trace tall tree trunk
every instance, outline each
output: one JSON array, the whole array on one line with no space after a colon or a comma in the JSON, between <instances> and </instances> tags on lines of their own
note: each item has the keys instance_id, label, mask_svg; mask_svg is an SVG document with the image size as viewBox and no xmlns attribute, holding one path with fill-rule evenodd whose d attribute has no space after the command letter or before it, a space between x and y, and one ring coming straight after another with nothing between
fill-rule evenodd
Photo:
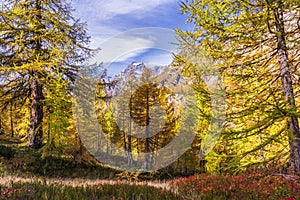
<instances>
[{"instance_id":1,"label":"tall tree trunk","mask_svg":"<svg viewBox=\"0 0 300 200\"><path fill-rule=\"evenodd\" d=\"M146 92L146 112L145 117L146 115L146 120L145 137L146 135L145 142L145 150L146 154L145 159L144 168L147 170L151 168L151 162L149 152L150 154L150 146L149 129L150 120L149 111L150 111L149 104L149 88L147 85Z\"/></svg>"},{"instance_id":2,"label":"tall tree trunk","mask_svg":"<svg viewBox=\"0 0 300 200\"><path fill-rule=\"evenodd\" d=\"M38 149L42 147L43 132L42 128L42 124L44 115L43 110L43 100L44 98L43 93L43 89L42 84L39 83L39 79L40 75L36 71L32 70L31 74L32 76L30 88L31 90L31 113L30 127L28 139L28 146L35 149ZM36 14L34 17L38 20L38 25L37 29L40 29L42 25L42 13L41 0L35 0L35 4ZM38 33L33 45L35 52L35 56L40 56L41 52L42 43L40 38L39 37Z\"/></svg>"},{"instance_id":3,"label":"tall tree trunk","mask_svg":"<svg viewBox=\"0 0 300 200\"><path fill-rule=\"evenodd\" d=\"M95 154L95 155L100 156L101 154L101 145L100 134L102 134L102 130L100 128L99 131L97 133L97 150Z\"/></svg>"},{"instance_id":4,"label":"tall tree trunk","mask_svg":"<svg viewBox=\"0 0 300 200\"><path fill-rule=\"evenodd\" d=\"M35 148L33 149L38 149L42 147L43 132L42 128L43 116L43 100L42 85L37 82L39 81L35 80L34 79L31 83L31 117L29 134L28 139L28 147Z\"/></svg>"},{"instance_id":5,"label":"tall tree trunk","mask_svg":"<svg viewBox=\"0 0 300 200\"><path fill-rule=\"evenodd\" d=\"M1 136L4 132L2 126L2 119L0 115L0 134Z\"/></svg>"},{"instance_id":6,"label":"tall tree trunk","mask_svg":"<svg viewBox=\"0 0 300 200\"><path fill-rule=\"evenodd\" d=\"M127 152L127 161L129 166L131 166L133 162L132 153L132 138L131 136L132 132L131 134L132 128L132 120L130 116L129 118L129 128L128 139L128 143L126 147L127 149L126 148Z\"/></svg>"},{"instance_id":7,"label":"tall tree trunk","mask_svg":"<svg viewBox=\"0 0 300 200\"><path fill-rule=\"evenodd\" d=\"M127 161L129 166L132 166L133 161L132 154L132 135L131 137L132 131L132 119L130 115L128 119L129 123L129 128L128 132L129 131L127 135L128 135L128 141L127 150L128 154L127 157ZM132 82L130 82L130 96L132 96Z\"/></svg>"},{"instance_id":8,"label":"tall tree trunk","mask_svg":"<svg viewBox=\"0 0 300 200\"><path fill-rule=\"evenodd\" d=\"M133 162L132 153L132 147L131 142L132 140L131 135L128 135L128 148L127 146L128 150L127 149L128 153L127 157L128 165L131 166Z\"/></svg>"},{"instance_id":9,"label":"tall tree trunk","mask_svg":"<svg viewBox=\"0 0 300 200\"><path fill-rule=\"evenodd\" d=\"M11 101L10 106L10 121L11 133L11 137L14 137L14 131L13 116L13 104Z\"/></svg>"},{"instance_id":10,"label":"tall tree trunk","mask_svg":"<svg viewBox=\"0 0 300 200\"><path fill-rule=\"evenodd\" d=\"M125 131L123 133L123 146L125 154L126 157L127 155L126 151L127 149L126 135L127 135ZM125 117L124 116L125 112L123 112L122 117L122 127L125 127Z\"/></svg>"},{"instance_id":11,"label":"tall tree trunk","mask_svg":"<svg viewBox=\"0 0 300 200\"><path fill-rule=\"evenodd\" d=\"M282 80L282 84L283 92L289 104L290 108L296 110L296 105L294 95L292 79L289 69L288 52L286 44L286 37L284 25L284 18L283 11L281 3L279 3L278 9L275 13L276 24L277 38L277 47L280 66L280 73ZM289 170L291 173L300 172L300 138L299 125L297 117L291 116L288 121L289 129L290 135L289 133L290 156L290 161L289 159L290 165Z\"/></svg>"}]
</instances>

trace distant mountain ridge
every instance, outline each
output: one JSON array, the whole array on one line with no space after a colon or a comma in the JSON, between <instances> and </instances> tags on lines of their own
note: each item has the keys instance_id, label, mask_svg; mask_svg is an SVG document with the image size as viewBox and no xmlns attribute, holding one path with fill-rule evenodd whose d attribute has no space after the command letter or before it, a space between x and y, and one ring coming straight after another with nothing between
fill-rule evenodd
<instances>
[{"instance_id":1,"label":"distant mountain ridge","mask_svg":"<svg viewBox=\"0 0 300 200\"><path fill-rule=\"evenodd\" d=\"M105 72L101 77L101 81L105 86L107 96L113 97L114 96L119 94L119 93L125 86L129 81L134 81L132 82L137 83L141 78L144 71L147 67L144 63L134 61L129 65L125 68L126 69L117 75L113 76L108 76ZM170 79L174 79L174 75L175 75L175 79L173 85L177 85L180 81L180 79L181 75L177 73L176 72L175 68L170 66L157 66L153 67L148 67L150 68L152 73L152 77L162 76L158 79L160 79L158 83L162 86L163 86L166 81L170 81Z\"/></svg>"}]
</instances>

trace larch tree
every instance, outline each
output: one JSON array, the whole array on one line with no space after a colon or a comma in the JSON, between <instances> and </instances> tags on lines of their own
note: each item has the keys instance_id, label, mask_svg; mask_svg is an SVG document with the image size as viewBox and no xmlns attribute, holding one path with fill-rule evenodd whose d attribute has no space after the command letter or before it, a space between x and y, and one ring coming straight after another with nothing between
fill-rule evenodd
<instances>
[{"instance_id":1,"label":"larch tree","mask_svg":"<svg viewBox=\"0 0 300 200\"><path fill-rule=\"evenodd\" d=\"M48 84L54 80L60 79L61 82L71 82L75 80L77 72L84 62L90 55L92 51L88 48L89 38L86 33L85 24L74 18L71 13L72 9L69 3L63 0L21 0L19 1L5 0L2 4L0 19L0 70L1 86L5 92L3 94L10 97L9 102L21 97L24 103L29 101L30 113L30 124L29 133L27 138L28 146L37 149L41 148L43 144L43 132L44 108L47 101L45 93L53 93Z\"/></svg>"},{"instance_id":2,"label":"larch tree","mask_svg":"<svg viewBox=\"0 0 300 200\"><path fill-rule=\"evenodd\" d=\"M299 0L293 1L271 0L244 1L232 0L188 0L181 3L182 12L189 15L188 22L193 23L195 28L191 31L177 31L181 42L181 47L193 51L203 51L214 60L224 80L227 94L227 124L224 133L228 133L234 143L241 140L241 144L252 144L236 150L240 153L239 161L246 157L250 159L249 154L264 151L263 162L273 160L276 153L281 157L289 153L289 168L292 173L300 172L300 138L298 118L299 92L294 90L300 90L298 85L300 56L299 52L300 40L300 4ZM189 59L179 54L175 61L188 67Z\"/></svg>"}]
</instances>

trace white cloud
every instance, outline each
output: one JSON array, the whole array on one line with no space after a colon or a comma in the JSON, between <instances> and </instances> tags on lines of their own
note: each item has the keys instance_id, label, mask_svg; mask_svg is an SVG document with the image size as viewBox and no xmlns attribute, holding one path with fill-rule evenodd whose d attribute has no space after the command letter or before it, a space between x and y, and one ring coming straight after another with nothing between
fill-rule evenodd
<instances>
[{"instance_id":1,"label":"white cloud","mask_svg":"<svg viewBox=\"0 0 300 200\"><path fill-rule=\"evenodd\" d=\"M161 5L172 2L174 3L174 0L151 0L153 1L145 0L81 0L73 0L72 4L75 9L74 15L79 18L83 21L87 21L89 34L92 36L91 44L90 44L92 48L98 48L103 43L103 42L109 38L125 31L130 27L135 26L133 21L125 21L121 23L117 19L113 18L119 15L138 16L145 17L152 14L154 9L160 6L160 9L164 9L166 6Z\"/></svg>"},{"instance_id":2,"label":"white cloud","mask_svg":"<svg viewBox=\"0 0 300 200\"><path fill-rule=\"evenodd\" d=\"M140 13L144 13L152 10L159 6L162 6L163 4L170 3L174 2L174 0L118 0L100 0L102 1L96 0L98 1L92 0L73 0L73 4L80 16L93 16L97 18L97 19L106 20L110 19L115 16L117 15L133 13L134 15L134 12Z\"/></svg>"},{"instance_id":3,"label":"white cloud","mask_svg":"<svg viewBox=\"0 0 300 200\"><path fill-rule=\"evenodd\" d=\"M157 48L162 50L173 51L175 46L170 44L175 41L176 43L175 34L173 36L168 29L155 30L149 29L134 31L127 34L126 31L130 30L131 31L135 28L142 27L137 21L142 19L146 21L150 19L157 19L157 25L164 26L160 22L158 13L166 12L170 5L177 4L178 0L72 0L72 4L75 9L74 15L83 21L87 21L89 34L92 36L90 44L92 48L101 48L98 54L90 60L90 63L104 63L106 68L111 62L120 63L126 63L130 64L135 59L148 52L150 48ZM158 54L149 55L149 58L143 57L145 63L149 65L162 65L169 64L172 60L171 54L163 54L158 55ZM129 20L121 20L123 16L125 19ZM153 18L153 16L157 16L158 18Z\"/></svg>"},{"instance_id":4,"label":"white cloud","mask_svg":"<svg viewBox=\"0 0 300 200\"><path fill-rule=\"evenodd\" d=\"M108 40L100 45L101 50L99 52L90 62L93 63L97 62L98 63L103 63L120 62L125 61L128 59L138 55L147 50L145 49L153 46L153 44L151 40L143 39L145 38L135 37L127 37L123 36L121 37L115 37Z\"/></svg>"},{"instance_id":5,"label":"white cloud","mask_svg":"<svg viewBox=\"0 0 300 200\"><path fill-rule=\"evenodd\" d=\"M175 41L175 32L169 29L155 28L143 28L139 29L135 29L125 32L110 38L105 41L101 43L102 37L97 38L93 41L100 41L97 47L101 48L100 52L91 60L91 63L96 63L94 62L100 63L121 62L136 55L138 55L152 48L157 49L164 51L170 52L174 52L176 46L171 43Z\"/></svg>"},{"instance_id":6,"label":"white cloud","mask_svg":"<svg viewBox=\"0 0 300 200\"><path fill-rule=\"evenodd\" d=\"M147 22L147 17L151 16L155 11L159 9L159 12L163 12L172 4L177 4L178 0L72 0L72 4L75 9L74 16L81 18L82 21L87 21L89 34L92 36L91 47L94 48L98 48L101 43L111 37L119 34L123 32L132 28L137 28L141 26L135 24L134 18L129 20L120 22L116 17L122 15L133 17L138 16L142 18ZM158 25L160 25L158 20Z\"/></svg>"},{"instance_id":7,"label":"white cloud","mask_svg":"<svg viewBox=\"0 0 300 200\"><path fill-rule=\"evenodd\" d=\"M139 12L144 11L151 10L163 4L174 1L175 0L151 0L153 1L145 0L106 0L106 3L102 4L104 9L113 14L126 14L139 11Z\"/></svg>"}]
</instances>

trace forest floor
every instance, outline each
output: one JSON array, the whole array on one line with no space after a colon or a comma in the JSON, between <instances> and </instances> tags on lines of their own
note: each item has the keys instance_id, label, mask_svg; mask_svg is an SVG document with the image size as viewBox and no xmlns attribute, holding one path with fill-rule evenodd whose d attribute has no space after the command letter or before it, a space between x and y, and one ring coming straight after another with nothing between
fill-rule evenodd
<instances>
[{"instance_id":1,"label":"forest floor","mask_svg":"<svg viewBox=\"0 0 300 200\"><path fill-rule=\"evenodd\" d=\"M79 162L72 157L58 156L42 156L41 152L28 148L22 143L20 139L7 136L0 135L0 199L73 199L129 199L182 199L178 195L171 191L171 187L168 181L163 181L153 178L144 178L149 175L144 173L143 178L127 173L118 171L101 165L90 160L82 160Z\"/></svg>"},{"instance_id":2,"label":"forest floor","mask_svg":"<svg viewBox=\"0 0 300 200\"><path fill-rule=\"evenodd\" d=\"M139 200L144 199L178 200L185 199L218 199L222 200L231 199L253 199L300 200L300 176L278 176L278 174L259 169L253 170L236 175L220 174L216 175L212 174L195 174L191 176L183 177L174 176L174 171L166 169L164 173L152 174L132 174L115 170L90 161L83 162L69 157L57 156L44 156L39 152L26 147L18 138L0 135L0 199L69 199L73 200L80 199L135 199Z\"/></svg>"}]
</instances>

